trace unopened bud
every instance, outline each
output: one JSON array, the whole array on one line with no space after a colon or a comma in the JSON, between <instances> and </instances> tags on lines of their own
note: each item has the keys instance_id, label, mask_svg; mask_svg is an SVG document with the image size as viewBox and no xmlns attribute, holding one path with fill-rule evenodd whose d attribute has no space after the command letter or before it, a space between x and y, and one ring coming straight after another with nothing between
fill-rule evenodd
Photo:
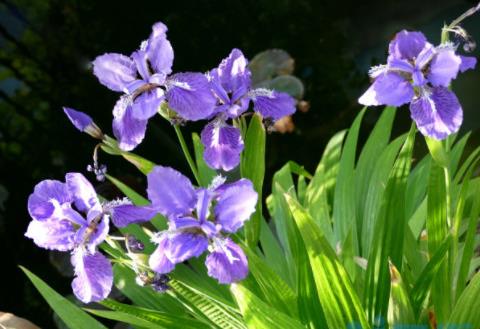
<instances>
[{"instance_id":1,"label":"unopened bud","mask_svg":"<svg viewBox=\"0 0 480 329\"><path fill-rule=\"evenodd\" d=\"M84 113L70 108L64 107L64 112L67 116L71 122L79 131L84 132L97 139L103 140L104 136L103 133L99 127L98 127L90 116Z\"/></svg>"}]
</instances>

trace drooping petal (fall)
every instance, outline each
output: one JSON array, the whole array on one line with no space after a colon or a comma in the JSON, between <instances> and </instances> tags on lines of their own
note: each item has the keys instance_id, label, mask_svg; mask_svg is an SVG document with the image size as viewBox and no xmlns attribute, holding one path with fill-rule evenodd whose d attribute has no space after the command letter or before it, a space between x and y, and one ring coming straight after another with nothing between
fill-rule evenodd
<instances>
[{"instance_id":1,"label":"drooping petal (fall)","mask_svg":"<svg viewBox=\"0 0 480 329\"><path fill-rule=\"evenodd\" d=\"M216 279L220 284L228 284L242 280L248 275L248 261L242 249L230 239L225 239L225 240L217 242L213 252L208 255L205 263L208 270L208 275Z\"/></svg>"},{"instance_id":2,"label":"drooping petal (fall)","mask_svg":"<svg viewBox=\"0 0 480 329\"><path fill-rule=\"evenodd\" d=\"M138 206L125 204L123 205L115 206L110 209L111 218L114 225L121 228L133 223L140 223L148 221L154 217L158 213L153 207L147 206Z\"/></svg>"},{"instance_id":3,"label":"drooping petal (fall)","mask_svg":"<svg viewBox=\"0 0 480 329\"><path fill-rule=\"evenodd\" d=\"M207 249L208 245L208 239L203 233L199 232L190 232L189 230L181 231L174 234L169 234L168 239L168 243L165 249L165 253L169 260L174 264L182 262L189 259L193 257L198 257L204 253Z\"/></svg>"},{"instance_id":4,"label":"drooping petal (fall)","mask_svg":"<svg viewBox=\"0 0 480 329\"><path fill-rule=\"evenodd\" d=\"M170 107L181 117L187 120L195 121L208 118L213 113L216 100L212 92L210 84L204 74L198 73L179 73L170 77L167 81L167 89L166 98Z\"/></svg>"},{"instance_id":5,"label":"drooping petal (fall)","mask_svg":"<svg viewBox=\"0 0 480 329\"><path fill-rule=\"evenodd\" d=\"M243 226L244 222L249 219L254 212L257 203L258 195L250 181L246 179L241 179L233 183L223 185L217 189L218 196L217 203L214 209L216 223L220 224L223 231L233 233Z\"/></svg>"},{"instance_id":6,"label":"drooping petal (fall)","mask_svg":"<svg viewBox=\"0 0 480 329\"><path fill-rule=\"evenodd\" d=\"M129 151L133 149L142 142L145 136L148 120L138 120L133 117L133 111L131 103L125 98L129 98L124 96L119 99L116 104L113 111L114 120L112 124L113 132L118 141L119 146L122 150Z\"/></svg>"},{"instance_id":7,"label":"drooping petal (fall)","mask_svg":"<svg viewBox=\"0 0 480 329\"><path fill-rule=\"evenodd\" d=\"M413 101L410 106L411 116L416 123L419 130L422 134L433 138L439 140L445 139L449 135L457 132L459 129L463 120L463 112L460 104L455 94L445 87L435 87L430 94L427 94Z\"/></svg>"},{"instance_id":8,"label":"drooping petal (fall)","mask_svg":"<svg viewBox=\"0 0 480 329\"><path fill-rule=\"evenodd\" d=\"M83 249L78 249L72 254L71 261L75 271L75 277L72 283L72 288L75 295L79 300L85 303L96 302L100 301L108 297L112 287L113 281L113 273L110 261L102 254L98 251L92 254Z\"/></svg>"},{"instance_id":9,"label":"drooping petal (fall)","mask_svg":"<svg viewBox=\"0 0 480 329\"><path fill-rule=\"evenodd\" d=\"M30 223L25 234L25 236L32 239L36 245L42 248L53 250L63 251L72 250L75 244L75 235L76 231L74 225L68 220L62 219L64 220L51 219L39 221L34 219Z\"/></svg>"},{"instance_id":10,"label":"drooping petal (fall)","mask_svg":"<svg viewBox=\"0 0 480 329\"><path fill-rule=\"evenodd\" d=\"M411 101L414 95L414 90L410 82L400 75L392 72L386 73L378 76L369 88L358 100L360 104L368 106L389 105L398 107Z\"/></svg>"},{"instance_id":11,"label":"drooping petal (fall)","mask_svg":"<svg viewBox=\"0 0 480 329\"><path fill-rule=\"evenodd\" d=\"M259 112L263 117L272 119L277 120L285 116L291 115L296 112L295 101L291 96L286 93L274 91L275 90L260 89L256 89L251 92L254 105L254 111Z\"/></svg>"},{"instance_id":12,"label":"drooping petal (fall)","mask_svg":"<svg viewBox=\"0 0 480 329\"><path fill-rule=\"evenodd\" d=\"M149 265L152 270L158 273L163 274L171 272L175 268L175 264L170 261L167 257L165 253L168 242L167 236L164 235L157 241L158 245L154 252L153 252L149 258Z\"/></svg>"},{"instance_id":13,"label":"drooping petal (fall)","mask_svg":"<svg viewBox=\"0 0 480 329\"><path fill-rule=\"evenodd\" d=\"M227 171L234 169L240 162L240 155L244 147L244 143L242 139L241 134L238 128L231 126L220 120L214 120L205 126L201 134L201 140L205 148L204 153L204 158L206 162L210 167Z\"/></svg>"}]
</instances>

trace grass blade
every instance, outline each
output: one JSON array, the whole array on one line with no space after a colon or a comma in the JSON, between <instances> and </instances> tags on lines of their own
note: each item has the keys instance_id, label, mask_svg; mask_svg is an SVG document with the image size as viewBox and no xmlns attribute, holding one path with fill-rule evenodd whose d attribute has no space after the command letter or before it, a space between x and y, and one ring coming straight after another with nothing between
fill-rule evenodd
<instances>
[{"instance_id":1,"label":"grass blade","mask_svg":"<svg viewBox=\"0 0 480 329\"><path fill-rule=\"evenodd\" d=\"M50 287L42 280L37 276L25 268L20 266L21 269L46 301L55 312L64 322L69 328L80 329L107 329L105 326L86 313L81 309L65 298L63 297Z\"/></svg>"}]
</instances>

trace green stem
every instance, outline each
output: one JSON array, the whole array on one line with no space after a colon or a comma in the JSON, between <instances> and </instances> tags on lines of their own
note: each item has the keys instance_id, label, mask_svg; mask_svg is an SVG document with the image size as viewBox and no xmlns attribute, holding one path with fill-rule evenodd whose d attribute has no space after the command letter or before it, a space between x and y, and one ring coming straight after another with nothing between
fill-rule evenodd
<instances>
[{"instance_id":1,"label":"green stem","mask_svg":"<svg viewBox=\"0 0 480 329\"><path fill-rule=\"evenodd\" d=\"M178 125L174 125L174 128L176 133L182 149L187 161L194 176L198 184L200 185L200 180L196 167L195 163L188 149L188 147L186 143L182 133Z\"/></svg>"}]
</instances>

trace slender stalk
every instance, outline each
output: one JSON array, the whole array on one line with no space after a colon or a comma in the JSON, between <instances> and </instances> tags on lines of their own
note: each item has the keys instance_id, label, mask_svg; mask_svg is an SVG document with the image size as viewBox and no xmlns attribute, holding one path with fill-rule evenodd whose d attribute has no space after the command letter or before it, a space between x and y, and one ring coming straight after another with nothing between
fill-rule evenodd
<instances>
[{"instance_id":1,"label":"slender stalk","mask_svg":"<svg viewBox=\"0 0 480 329\"><path fill-rule=\"evenodd\" d=\"M189 165L192 172L198 184L200 185L200 180L196 166L194 161L188 149L188 147L186 143L182 133L179 126L177 125L173 125L179 141L183 152Z\"/></svg>"}]
</instances>

